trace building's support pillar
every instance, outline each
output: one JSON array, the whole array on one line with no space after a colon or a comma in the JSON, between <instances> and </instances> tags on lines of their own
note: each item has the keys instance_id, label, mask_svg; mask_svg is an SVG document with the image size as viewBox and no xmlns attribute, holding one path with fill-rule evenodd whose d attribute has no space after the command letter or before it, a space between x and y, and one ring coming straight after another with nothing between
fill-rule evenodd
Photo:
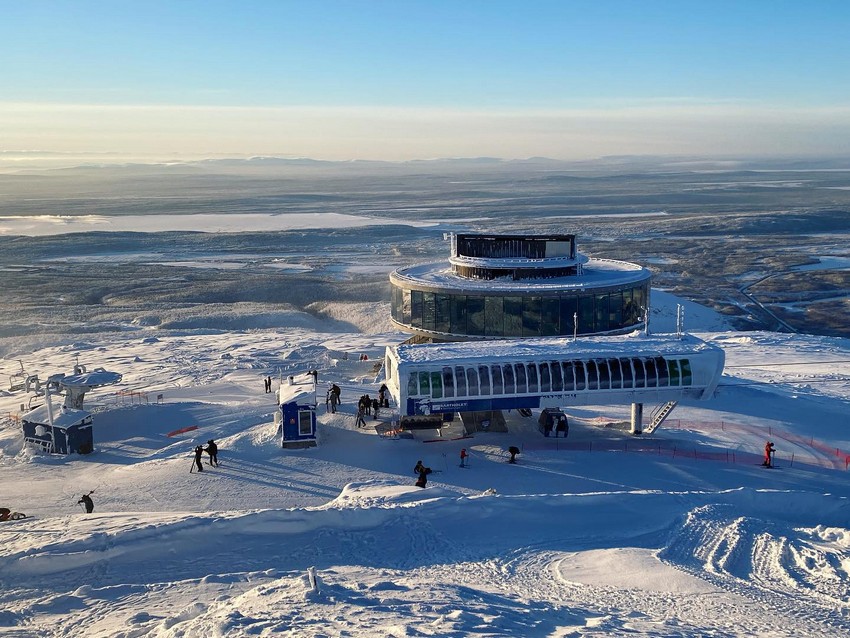
<instances>
[{"instance_id":1,"label":"building's support pillar","mask_svg":"<svg viewBox=\"0 0 850 638\"><path fill-rule=\"evenodd\" d=\"M631 403L631 433L635 435L640 435L642 432L642 425L643 403Z\"/></svg>"}]
</instances>

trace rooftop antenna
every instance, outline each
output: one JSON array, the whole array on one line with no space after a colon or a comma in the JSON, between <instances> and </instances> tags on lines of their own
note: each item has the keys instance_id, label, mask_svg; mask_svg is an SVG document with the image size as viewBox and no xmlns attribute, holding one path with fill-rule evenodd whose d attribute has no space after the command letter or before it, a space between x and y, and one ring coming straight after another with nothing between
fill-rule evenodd
<instances>
[{"instance_id":1,"label":"rooftop antenna","mask_svg":"<svg viewBox=\"0 0 850 638\"><path fill-rule=\"evenodd\" d=\"M577 319L577 312L574 312L574 317L573 315L574 322L574 326L573 341L576 341L577 337L577 328L578 324Z\"/></svg>"},{"instance_id":2,"label":"rooftop antenna","mask_svg":"<svg viewBox=\"0 0 850 638\"><path fill-rule=\"evenodd\" d=\"M681 340L684 330L684 308L681 304L677 304L677 321L676 325L677 331L677 335Z\"/></svg>"}]
</instances>

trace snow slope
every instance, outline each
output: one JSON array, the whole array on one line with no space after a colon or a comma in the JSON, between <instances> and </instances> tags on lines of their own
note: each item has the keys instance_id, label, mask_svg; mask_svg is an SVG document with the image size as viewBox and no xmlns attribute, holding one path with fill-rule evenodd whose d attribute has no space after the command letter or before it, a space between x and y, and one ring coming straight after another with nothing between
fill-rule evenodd
<instances>
[{"instance_id":1,"label":"snow slope","mask_svg":"<svg viewBox=\"0 0 850 638\"><path fill-rule=\"evenodd\" d=\"M850 342L802 335L723 332L720 318L692 307L685 325L726 350L728 369L714 400L678 406L671 419L651 436L636 440L615 424L628 418L628 406L570 409L570 439L544 439L533 426L537 420L508 415L509 433L479 433L470 439L430 443L411 439L388 440L355 426L353 405L361 394L377 392L376 360L404 335L315 332L308 327L221 333L152 331L148 336L99 334L86 341L44 343L0 360L3 377L16 373L20 357L29 373L69 372L75 361L122 373L122 382L87 394L86 408L94 411L96 452L84 457L44 457L22 447L20 428L9 418L0 430L0 504L34 517L0 526L0 635L29 636L593 636L840 636L850 629L850 505L846 466L850 388ZM319 370L319 447L282 451L273 423L274 396L262 391L262 377ZM213 437L219 443L221 467L190 474L193 447ZM327 415L322 394L331 380L342 386L342 410ZM766 438L776 441L778 470L760 468L758 456ZM436 470L425 490L415 487L412 467L419 459ZM24 394L0 391L1 413L17 413ZM75 501L94 488L95 512L86 516ZM675 318L675 307L653 295L659 317ZM509 445L521 447L518 465L504 463ZM471 468L457 467L459 448L471 450ZM165 434L189 425L199 428L171 438Z\"/></svg>"}]
</instances>

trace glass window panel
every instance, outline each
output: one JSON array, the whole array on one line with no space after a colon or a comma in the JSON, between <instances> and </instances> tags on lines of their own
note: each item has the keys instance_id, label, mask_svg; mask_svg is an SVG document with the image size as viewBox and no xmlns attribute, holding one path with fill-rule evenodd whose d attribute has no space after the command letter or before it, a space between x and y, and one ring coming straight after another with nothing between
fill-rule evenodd
<instances>
[{"instance_id":1,"label":"glass window panel","mask_svg":"<svg viewBox=\"0 0 850 638\"><path fill-rule=\"evenodd\" d=\"M576 317L578 310L578 297L572 296L564 296L560 297L560 326L559 335L572 335L574 332Z\"/></svg>"},{"instance_id":2,"label":"glass window panel","mask_svg":"<svg viewBox=\"0 0 850 638\"><path fill-rule=\"evenodd\" d=\"M681 366L682 380L682 384L690 386L693 383L690 360L684 359L680 361Z\"/></svg>"},{"instance_id":3,"label":"glass window panel","mask_svg":"<svg viewBox=\"0 0 850 638\"><path fill-rule=\"evenodd\" d=\"M585 367L587 386L587 390L597 390L599 387L599 377L597 367L595 361L590 360L585 362Z\"/></svg>"},{"instance_id":4,"label":"glass window panel","mask_svg":"<svg viewBox=\"0 0 850 638\"><path fill-rule=\"evenodd\" d=\"M599 389L611 389L611 376L609 366L607 360L596 360L599 382Z\"/></svg>"},{"instance_id":5,"label":"glass window panel","mask_svg":"<svg viewBox=\"0 0 850 638\"><path fill-rule=\"evenodd\" d=\"M504 335L507 337L518 337L522 336L522 297L503 297L504 317Z\"/></svg>"},{"instance_id":6,"label":"glass window panel","mask_svg":"<svg viewBox=\"0 0 850 638\"><path fill-rule=\"evenodd\" d=\"M634 375L630 359L620 359L621 366L621 370L623 379L623 388L634 388Z\"/></svg>"},{"instance_id":7,"label":"glass window panel","mask_svg":"<svg viewBox=\"0 0 850 638\"><path fill-rule=\"evenodd\" d=\"M504 386L504 390L505 394L515 394L516 390L515 386L513 366L510 364L506 364L502 367Z\"/></svg>"},{"instance_id":8,"label":"glass window panel","mask_svg":"<svg viewBox=\"0 0 850 638\"><path fill-rule=\"evenodd\" d=\"M492 381L492 394L496 395L504 393L501 366L496 364L491 367Z\"/></svg>"},{"instance_id":9,"label":"glass window panel","mask_svg":"<svg viewBox=\"0 0 850 638\"><path fill-rule=\"evenodd\" d=\"M433 331L435 328L436 313L435 302L435 293L427 292L423 292L423 313L422 328Z\"/></svg>"},{"instance_id":10,"label":"glass window panel","mask_svg":"<svg viewBox=\"0 0 850 638\"><path fill-rule=\"evenodd\" d=\"M466 384L466 369L462 366L455 366L455 374L456 392L456 396L468 396Z\"/></svg>"},{"instance_id":11,"label":"glass window panel","mask_svg":"<svg viewBox=\"0 0 850 638\"><path fill-rule=\"evenodd\" d=\"M476 368L466 368L467 387L467 391L469 396L478 396L479 394L478 372L477 372Z\"/></svg>"},{"instance_id":12,"label":"glass window panel","mask_svg":"<svg viewBox=\"0 0 850 638\"><path fill-rule=\"evenodd\" d=\"M504 313L503 298L500 296L489 296L485 298L485 333L487 336L498 337L504 336Z\"/></svg>"},{"instance_id":13,"label":"glass window panel","mask_svg":"<svg viewBox=\"0 0 850 638\"><path fill-rule=\"evenodd\" d=\"M623 324L627 326L633 325L639 322L639 313L636 305L634 301L633 290L631 288L623 291Z\"/></svg>"},{"instance_id":14,"label":"glass window panel","mask_svg":"<svg viewBox=\"0 0 850 638\"><path fill-rule=\"evenodd\" d=\"M550 370L548 362L542 362L537 365L540 373L540 388L541 392L550 392L552 389Z\"/></svg>"},{"instance_id":15,"label":"glass window panel","mask_svg":"<svg viewBox=\"0 0 850 638\"><path fill-rule=\"evenodd\" d=\"M635 388L642 388L646 387L646 376L645 367L641 359L632 359L633 369L634 367L634 372Z\"/></svg>"},{"instance_id":16,"label":"glass window panel","mask_svg":"<svg viewBox=\"0 0 850 638\"><path fill-rule=\"evenodd\" d=\"M481 365L478 367L481 396L486 396L490 394L490 370L489 366Z\"/></svg>"},{"instance_id":17,"label":"glass window panel","mask_svg":"<svg viewBox=\"0 0 850 638\"><path fill-rule=\"evenodd\" d=\"M518 363L514 364L516 388L516 393L524 394L528 392L526 380L526 369L524 364Z\"/></svg>"},{"instance_id":18,"label":"glass window panel","mask_svg":"<svg viewBox=\"0 0 850 638\"><path fill-rule=\"evenodd\" d=\"M571 369L574 375L574 386L575 390L587 390L587 377L584 364L580 360L572 363ZM567 388L567 377L565 376L565 391ZM566 368L565 370L565 375L566 375Z\"/></svg>"},{"instance_id":19,"label":"glass window panel","mask_svg":"<svg viewBox=\"0 0 850 638\"><path fill-rule=\"evenodd\" d=\"M544 297L541 301L541 329L540 334L543 336L554 336L560 334L560 300L556 297Z\"/></svg>"},{"instance_id":20,"label":"glass window panel","mask_svg":"<svg viewBox=\"0 0 850 638\"><path fill-rule=\"evenodd\" d=\"M523 304L522 327L522 336L527 337L535 337L540 336L541 330L540 324L541 322L541 297L523 297Z\"/></svg>"},{"instance_id":21,"label":"glass window panel","mask_svg":"<svg viewBox=\"0 0 850 638\"><path fill-rule=\"evenodd\" d=\"M594 321L595 330L599 332L606 331L609 329L608 319L609 297L607 294L603 294L595 296L595 323Z\"/></svg>"},{"instance_id":22,"label":"glass window panel","mask_svg":"<svg viewBox=\"0 0 850 638\"><path fill-rule=\"evenodd\" d=\"M411 294L409 290L403 290L402 301L403 304L402 309L402 322L407 325L410 325L411 321L411 311L412 313L411 304Z\"/></svg>"},{"instance_id":23,"label":"glass window panel","mask_svg":"<svg viewBox=\"0 0 850 638\"><path fill-rule=\"evenodd\" d=\"M299 422L299 435L307 436L312 434L312 411L306 410L299 410L298 414Z\"/></svg>"},{"instance_id":24,"label":"glass window panel","mask_svg":"<svg viewBox=\"0 0 850 638\"><path fill-rule=\"evenodd\" d=\"M668 373L669 377L671 386L679 386L681 381L679 368L679 364L677 360L667 360Z\"/></svg>"},{"instance_id":25,"label":"glass window panel","mask_svg":"<svg viewBox=\"0 0 850 638\"><path fill-rule=\"evenodd\" d=\"M419 394L418 385L418 373L412 371L409 376L407 387L407 392L408 396L416 396Z\"/></svg>"},{"instance_id":26,"label":"glass window panel","mask_svg":"<svg viewBox=\"0 0 850 638\"><path fill-rule=\"evenodd\" d=\"M593 307L594 297L590 295L579 297L578 306L578 334L586 334L594 332L594 322Z\"/></svg>"},{"instance_id":27,"label":"glass window panel","mask_svg":"<svg viewBox=\"0 0 850 638\"><path fill-rule=\"evenodd\" d=\"M533 363L529 363L526 367L527 372L528 392L533 393L539 392L538 380L538 376L537 365Z\"/></svg>"},{"instance_id":28,"label":"glass window panel","mask_svg":"<svg viewBox=\"0 0 850 638\"><path fill-rule=\"evenodd\" d=\"M622 374L619 359L610 359L608 361L611 377L611 387L614 389L618 389L623 387Z\"/></svg>"},{"instance_id":29,"label":"glass window panel","mask_svg":"<svg viewBox=\"0 0 850 638\"><path fill-rule=\"evenodd\" d=\"M656 364L654 359L647 359L643 360L646 371L647 383L647 387L657 387L658 383Z\"/></svg>"},{"instance_id":30,"label":"glass window panel","mask_svg":"<svg viewBox=\"0 0 850 638\"><path fill-rule=\"evenodd\" d=\"M431 396L430 385L430 372L419 372L419 392L420 396Z\"/></svg>"},{"instance_id":31,"label":"glass window panel","mask_svg":"<svg viewBox=\"0 0 850 638\"><path fill-rule=\"evenodd\" d=\"M455 389L454 385L453 372L451 367L446 366L442 368L443 385L444 397L455 397Z\"/></svg>"},{"instance_id":32,"label":"glass window panel","mask_svg":"<svg viewBox=\"0 0 850 638\"><path fill-rule=\"evenodd\" d=\"M442 390L442 381L441 372L435 371L430 373L431 379L431 396L434 398L442 398L443 395Z\"/></svg>"},{"instance_id":33,"label":"glass window panel","mask_svg":"<svg viewBox=\"0 0 850 638\"><path fill-rule=\"evenodd\" d=\"M439 332L447 333L451 331L451 296L444 294L437 294L435 297L435 330Z\"/></svg>"},{"instance_id":34,"label":"glass window panel","mask_svg":"<svg viewBox=\"0 0 850 638\"><path fill-rule=\"evenodd\" d=\"M658 377L658 383L659 387L665 387L669 386L669 382L668 369L666 362L664 358L659 356L660 357L655 357L655 361Z\"/></svg>"},{"instance_id":35,"label":"glass window panel","mask_svg":"<svg viewBox=\"0 0 850 638\"><path fill-rule=\"evenodd\" d=\"M609 329L616 329L622 327L623 323L622 319L623 317L623 297L620 291L610 293L609 298L609 314L608 321Z\"/></svg>"},{"instance_id":36,"label":"glass window panel","mask_svg":"<svg viewBox=\"0 0 850 638\"><path fill-rule=\"evenodd\" d=\"M467 334L472 335L484 335L485 324L484 297L479 297L467 296Z\"/></svg>"},{"instance_id":37,"label":"glass window panel","mask_svg":"<svg viewBox=\"0 0 850 638\"><path fill-rule=\"evenodd\" d=\"M417 327L422 327L423 297L422 292L413 290L411 293L411 325Z\"/></svg>"},{"instance_id":38,"label":"glass window panel","mask_svg":"<svg viewBox=\"0 0 850 638\"><path fill-rule=\"evenodd\" d=\"M561 367L561 363L558 361L552 361L550 364L551 375L552 379L552 391L557 392L562 391L564 388L563 377Z\"/></svg>"},{"instance_id":39,"label":"glass window panel","mask_svg":"<svg viewBox=\"0 0 850 638\"><path fill-rule=\"evenodd\" d=\"M451 333L459 335L467 335L466 295L451 295Z\"/></svg>"}]
</instances>

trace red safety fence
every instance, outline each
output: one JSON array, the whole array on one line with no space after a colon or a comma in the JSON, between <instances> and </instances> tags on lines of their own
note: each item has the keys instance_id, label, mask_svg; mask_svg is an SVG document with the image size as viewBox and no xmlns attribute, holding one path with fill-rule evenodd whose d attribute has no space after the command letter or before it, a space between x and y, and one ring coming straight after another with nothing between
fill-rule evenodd
<instances>
[{"instance_id":1,"label":"red safety fence","mask_svg":"<svg viewBox=\"0 0 850 638\"><path fill-rule=\"evenodd\" d=\"M165 436L171 437L191 431L199 429L197 425L193 425L179 429L170 432Z\"/></svg>"},{"instance_id":2,"label":"red safety fence","mask_svg":"<svg viewBox=\"0 0 850 638\"><path fill-rule=\"evenodd\" d=\"M614 452L651 454L672 458L718 461L730 463L759 464L764 457L761 449L743 444L725 448L722 442L711 445L653 438L649 439L629 438L620 440L602 439L579 441L548 438L544 440L525 444L523 450L557 450L585 452ZM784 452L780 449L774 454L774 460L790 466L795 463L832 469L846 470L850 468L850 453L810 437L801 436L772 426L762 427L726 422L699 422L676 420L668 420L662 427L666 430L681 430L705 432L718 431L756 435L759 439L766 440L784 441L804 448L800 454Z\"/></svg>"}]
</instances>

